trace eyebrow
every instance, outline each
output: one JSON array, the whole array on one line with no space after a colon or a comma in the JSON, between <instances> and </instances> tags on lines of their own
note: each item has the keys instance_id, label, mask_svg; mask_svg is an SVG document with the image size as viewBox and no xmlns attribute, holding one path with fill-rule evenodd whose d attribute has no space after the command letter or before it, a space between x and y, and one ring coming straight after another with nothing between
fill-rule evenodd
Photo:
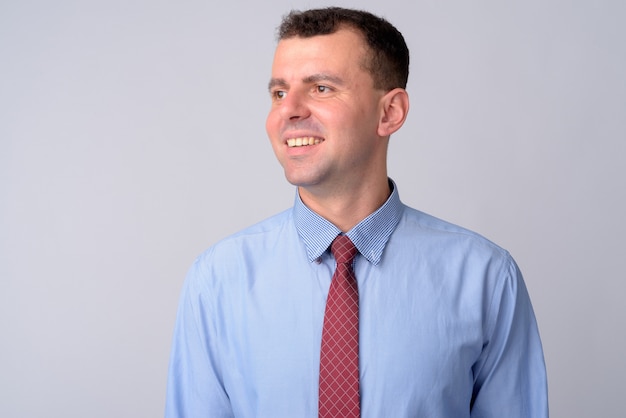
<instances>
[{"instance_id":1,"label":"eyebrow","mask_svg":"<svg viewBox=\"0 0 626 418\"><path fill-rule=\"evenodd\" d=\"M305 77L302 81L306 84L319 83L317 82L327 81L341 86L345 84L344 80L340 77L329 74L323 73L318 73ZM268 84L268 90L272 90L273 88L278 86L283 87L289 86L285 79L279 78L272 78Z\"/></svg>"},{"instance_id":2,"label":"eyebrow","mask_svg":"<svg viewBox=\"0 0 626 418\"><path fill-rule=\"evenodd\" d=\"M307 77L302 80L306 83L314 83L322 81L329 81L335 84L342 85L344 84L344 81L340 77L329 74L321 73L317 74L315 74Z\"/></svg>"},{"instance_id":3,"label":"eyebrow","mask_svg":"<svg viewBox=\"0 0 626 418\"><path fill-rule=\"evenodd\" d=\"M280 86L282 87L287 86L287 82L283 79L279 78L272 78L268 84L268 90L270 90L270 91L275 87Z\"/></svg>"}]
</instances>

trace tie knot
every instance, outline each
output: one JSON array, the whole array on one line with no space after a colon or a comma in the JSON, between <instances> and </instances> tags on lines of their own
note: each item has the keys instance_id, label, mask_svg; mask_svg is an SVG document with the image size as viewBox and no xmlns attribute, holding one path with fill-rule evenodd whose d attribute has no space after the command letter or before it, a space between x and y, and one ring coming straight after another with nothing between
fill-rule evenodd
<instances>
[{"instance_id":1,"label":"tie knot","mask_svg":"<svg viewBox=\"0 0 626 418\"><path fill-rule=\"evenodd\" d=\"M351 263L355 256L357 252L356 248L348 236L344 235L338 235L334 240L331 245L331 251L337 263Z\"/></svg>"}]
</instances>

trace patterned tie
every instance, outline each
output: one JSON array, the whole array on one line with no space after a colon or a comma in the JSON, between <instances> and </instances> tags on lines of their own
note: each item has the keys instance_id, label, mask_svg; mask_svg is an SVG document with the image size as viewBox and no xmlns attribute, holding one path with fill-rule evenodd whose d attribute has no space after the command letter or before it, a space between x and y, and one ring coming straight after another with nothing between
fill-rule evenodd
<instances>
[{"instance_id":1,"label":"patterned tie","mask_svg":"<svg viewBox=\"0 0 626 418\"><path fill-rule=\"evenodd\" d=\"M360 417L359 370L359 301L357 284L352 265L357 250L351 240L346 235L339 235L331 245L331 251L336 259L337 267L333 276L327 300L323 327L320 362L319 401L319 418L347 418Z\"/></svg>"}]
</instances>

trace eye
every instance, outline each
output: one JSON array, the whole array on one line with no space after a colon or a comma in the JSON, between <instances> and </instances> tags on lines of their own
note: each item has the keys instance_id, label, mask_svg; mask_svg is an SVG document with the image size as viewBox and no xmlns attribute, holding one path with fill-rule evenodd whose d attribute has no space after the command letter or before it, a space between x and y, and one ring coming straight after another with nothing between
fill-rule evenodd
<instances>
[{"instance_id":1,"label":"eye","mask_svg":"<svg viewBox=\"0 0 626 418\"><path fill-rule=\"evenodd\" d=\"M326 93L330 92L331 89L327 86L323 85L317 85L316 88L316 92L319 93Z\"/></svg>"},{"instance_id":2,"label":"eye","mask_svg":"<svg viewBox=\"0 0 626 418\"><path fill-rule=\"evenodd\" d=\"M286 91L282 90L274 90L276 91L272 91L271 95L273 99L278 100L284 99L287 93Z\"/></svg>"}]
</instances>

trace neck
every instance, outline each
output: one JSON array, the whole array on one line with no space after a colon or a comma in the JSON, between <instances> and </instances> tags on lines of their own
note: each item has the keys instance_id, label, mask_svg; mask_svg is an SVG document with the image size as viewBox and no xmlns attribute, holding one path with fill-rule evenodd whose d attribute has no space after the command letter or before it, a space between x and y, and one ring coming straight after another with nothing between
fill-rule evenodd
<instances>
[{"instance_id":1,"label":"neck","mask_svg":"<svg viewBox=\"0 0 626 418\"><path fill-rule=\"evenodd\" d=\"M316 193L315 189L300 187L298 188L300 196L304 204L312 210L332 223L336 226L343 232L347 232L365 218L382 206L391 194L391 190L386 176L380 179L376 184L362 184L356 187L339 187L331 191L326 191L323 193Z\"/></svg>"}]
</instances>

